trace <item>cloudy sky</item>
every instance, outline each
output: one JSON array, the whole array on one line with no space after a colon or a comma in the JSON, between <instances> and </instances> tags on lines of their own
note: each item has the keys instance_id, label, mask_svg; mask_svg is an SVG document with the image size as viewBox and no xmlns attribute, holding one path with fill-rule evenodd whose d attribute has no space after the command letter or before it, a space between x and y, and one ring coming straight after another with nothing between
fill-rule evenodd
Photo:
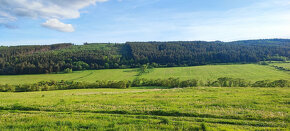
<instances>
[{"instance_id":1,"label":"cloudy sky","mask_svg":"<svg viewBox=\"0 0 290 131\"><path fill-rule=\"evenodd\" d=\"M141 41L202 40L216 40L229 41L247 39L276 38L290 38L290 0L0 0L0 45L47 44L70 42L80 44L86 42L114 42Z\"/></svg>"}]
</instances>

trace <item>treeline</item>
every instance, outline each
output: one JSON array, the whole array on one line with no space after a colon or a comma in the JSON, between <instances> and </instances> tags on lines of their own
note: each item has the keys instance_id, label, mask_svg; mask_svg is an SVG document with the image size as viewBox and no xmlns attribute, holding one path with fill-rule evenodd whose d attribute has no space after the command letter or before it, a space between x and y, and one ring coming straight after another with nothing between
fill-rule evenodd
<instances>
[{"instance_id":1,"label":"treeline","mask_svg":"<svg viewBox=\"0 0 290 131\"><path fill-rule=\"evenodd\" d=\"M11 56L27 55L35 53L49 51L53 50L57 50L65 48L72 46L72 44L68 43L61 43L63 44L46 45L42 45L20 46L13 46L9 47L5 46L0 46L0 57L3 58L7 58Z\"/></svg>"},{"instance_id":2,"label":"treeline","mask_svg":"<svg viewBox=\"0 0 290 131\"><path fill-rule=\"evenodd\" d=\"M127 43L132 51L132 55L136 63L146 64L147 63L156 63L162 66L168 67L169 66L186 66L203 65L215 63L242 63L257 62L265 60L282 60L286 61L290 56L289 52L290 48L290 40L286 41L282 40L282 41L278 40L263 40L235 42L205 42L203 41L189 42L133 42Z\"/></svg>"},{"instance_id":3,"label":"treeline","mask_svg":"<svg viewBox=\"0 0 290 131\"><path fill-rule=\"evenodd\" d=\"M131 81L126 80L120 81L106 81L108 80L97 81L94 83L81 82L65 81L43 81L33 84L10 85L6 84L7 85L0 85L0 92L20 92L43 91L58 90L79 89L83 89L106 88L116 88L123 89L133 87L150 86L165 87L174 88L195 87L199 86L216 87L290 87L289 81L285 80L279 80L271 81L267 80L257 81L253 83L242 79L237 78L233 78L223 77L224 78L219 78L215 81L210 81L204 82L193 79L187 80L181 80L177 78L159 79L152 79L138 78Z\"/></svg>"},{"instance_id":4,"label":"treeline","mask_svg":"<svg viewBox=\"0 0 290 131\"><path fill-rule=\"evenodd\" d=\"M246 41L226 42L214 41L216 42L195 41L157 42L128 42L123 44L101 43L92 44L86 43L83 45L62 44L39 46L28 46L0 47L0 75L15 74L39 74L57 72L61 72L71 70L75 71L80 70L124 68L135 68L148 63L156 67L190 66L197 65L201 65L217 63L246 63L263 61L268 60L280 60L285 61L290 58L289 49L290 51L290 40L286 39L270 39L266 40L256 40Z\"/></svg>"},{"instance_id":5,"label":"treeline","mask_svg":"<svg viewBox=\"0 0 290 131\"><path fill-rule=\"evenodd\" d=\"M98 81L94 83L81 82L67 81L42 81L34 84L30 84L12 85L4 84L6 85L0 85L0 92L22 92L41 91L62 90L77 89L84 89L103 88L128 88L130 87L128 81Z\"/></svg>"},{"instance_id":6,"label":"treeline","mask_svg":"<svg viewBox=\"0 0 290 131\"><path fill-rule=\"evenodd\" d=\"M119 52L127 52L122 50L123 45L117 44L89 44L87 45L83 45L79 46L79 45L68 46L64 48L57 50L42 51L33 53L29 53L25 55L8 55L13 53L6 53L9 54L4 57L0 57L0 74L39 74L57 72L62 72L67 69L68 70L70 69L74 71L82 70L97 69L122 68L129 68L126 66L121 64L122 60L121 61L122 56ZM14 47L9 47L6 52L15 52Z\"/></svg>"},{"instance_id":7,"label":"treeline","mask_svg":"<svg viewBox=\"0 0 290 131\"><path fill-rule=\"evenodd\" d=\"M290 84L288 80L274 80L276 81L265 80L257 81L252 83L252 82L244 80L244 79L237 78L221 77L223 78L219 78L216 80L203 82L205 81L199 81L195 79L185 80L181 80L177 78L159 79L151 79L139 78L135 79L131 82L130 82L132 87L149 86L157 86L175 88L194 87L198 86L215 87L290 87Z\"/></svg>"}]
</instances>

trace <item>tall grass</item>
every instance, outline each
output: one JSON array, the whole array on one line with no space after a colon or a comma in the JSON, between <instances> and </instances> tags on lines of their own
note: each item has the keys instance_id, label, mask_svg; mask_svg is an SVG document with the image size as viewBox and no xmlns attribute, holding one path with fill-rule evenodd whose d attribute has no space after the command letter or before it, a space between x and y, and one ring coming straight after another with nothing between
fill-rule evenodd
<instances>
[{"instance_id":1,"label":"tall grass","mask_svg":"<svg viewBox=\"0 0 290 131\"><path fill-rule=\"evenodd\" d=\"M288 109L289 88L226 88L204 87L193 87L195 88L171 89L93 89L71 90L40 92L22 92L18 93L0 92L0 130L287 130L289 121L288 117L289 107Z\"/></svg>"}]
</instances>

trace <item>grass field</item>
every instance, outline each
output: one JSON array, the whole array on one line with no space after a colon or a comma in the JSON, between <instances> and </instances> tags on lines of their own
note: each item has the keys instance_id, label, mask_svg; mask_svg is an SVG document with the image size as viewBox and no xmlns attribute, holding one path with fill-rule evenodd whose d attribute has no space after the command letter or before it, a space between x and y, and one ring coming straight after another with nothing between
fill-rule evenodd
<instances>
[{"instance_id":1,"label":"grass field","mask_svg":"<svg viewBox=\"0 0 290 131\"><path fill-rule=\"evenodd\" d=\"M184 67L162 68L157 68L153 69L150 73L142 75L141 77L152 79L163 78L175 77L182 79L195 79L205 81L210 80L214 80L220 77L224 77L241 78L250 81L267 80L274 80L281 79L290 80L290 76L289 72L281 71L269 66L265 66L254 64L244 64L240 65L210 65L202 66ZM136 69L110 69L106 70L97 70L79 71L68 74L51 74L29 75L10 75L0 76L0 84L14 84L33 83L41 81L54 80L70 80L79 81L94 82L97 80L132 80L137 77ZM289 66L289 63L286 63L286 66Z\"/></svg>"},{"instance_id":2,"label":"grass field","mask_svg":"<svg viewBox=\"0 0 290 131\"><path fill-rule=\"evenodd\" d=\"M208 130L275 130L289 130L289 112L290 88L219 88L209 87L205 88L201 87L177 89L154 89L153 87L149 89L136 88L128 89L95 89L73 90L65 90L41 92L7 93L0 92L0 130L80 130L84 129L93 130L196 130L200 129L203 122Z\"/></svg>"}]
</instances>

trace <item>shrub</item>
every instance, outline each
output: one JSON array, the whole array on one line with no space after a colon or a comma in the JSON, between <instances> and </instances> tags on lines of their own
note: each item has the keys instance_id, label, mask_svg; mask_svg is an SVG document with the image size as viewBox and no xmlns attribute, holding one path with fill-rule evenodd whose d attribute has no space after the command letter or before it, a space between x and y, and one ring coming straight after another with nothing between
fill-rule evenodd
<instances>
[{"instance_id":1,"label":"shrub","mask_svg":"<svg viewBox=\"0 0 290 131\"><path fill-rule=\"evenodd\" d=\"M268 80L264 80L260 81L256 81L256 82L252 84L252 87L271 87L271 82Z\"/></svg>"},{"instance_id":2,"label":"shrub","mask_svg":"<svg viewBox=\"0 0 290 131\"><path fill-rule=\"evenodd\" d=\"M290 86L289 81L285 80L277 80L272 82L271 83L271 87L289 87Z\"/></svg>"},{"instance_id":3,"label":"shrub","mask_svg":"<svg viewBox=\"0 0 290 131\"><path fill-rule=\"evenodd\" d=\"M132 86L136 87L143 86L158 86L175 88L176 87L194 87L198 86L198 81L194 79L188 80L179 80L178 78L158 79L150 79L138 78L131 81L124 80L122 81L109 81L105 80L101 81L97 81L94 83L81 82L65 81L43 81L33 84L11 85L0 85L0 92L18 92L41 91L59 90L76 89L86 89L91 88L89 89L98 88L118 88L122 89L129 88ZM289 81L285 80L279 80L271 81L267 80L257 81L252 84L244 79L223 77L212 82L208 80L205 86L226 87L249 87L247 86L256 87L289 87L290 85Z\"/></svg>"},{"instance_id":4,"label":"shrub","mask_svg":"<svg viewBox=\"0 0 290 131\"><path fill-rule=\"evenodd\" d=\"M10 85L6 84L7 85L0 85L0 92L14 92L15 90L15 86Z\"/></svg>"},{"instance_id":5,"label":"shrub","mask_svg":"<svg viewBox=\"0 0 290 131\"><path fill-rule=\"evenodd\" d=\"M72 73L74 71L72 69L68 68L67 68L62 72L65 73Z\"/></svg>"},{"instance_id":6,"label":"shrub","mask_svg":"<svg viewBox=\"0 0 290 131\"><path fill-rule=\"evenodd\" d=\"M259 62L260 65L269 65L267 62L263 61Z\"/></svg>"},{"instance_id":7,"label":"shrub","mask_svg":"<svg viewBox=\"0 0 290 131\"><path fill-rule=\"evenodd\" d=\"M223 87L246 87L250 85L249 82L246 81L246 80L238 78L233 78L225 77L221 77L223 78L218 78L217 81L211 82L209 81L207 85L208 86Z\"/></svg>"},{"instance_id":8,"label":"shrub","mask_svg":"<svg viewBox=\"0 0 290 131\"><path fill-rule=\"evenodd\" d=\"M196 87L198 83L198 81L194 79L190 80L188 80L180 82L180 87Z\"/></svg>"}]
</instances>

